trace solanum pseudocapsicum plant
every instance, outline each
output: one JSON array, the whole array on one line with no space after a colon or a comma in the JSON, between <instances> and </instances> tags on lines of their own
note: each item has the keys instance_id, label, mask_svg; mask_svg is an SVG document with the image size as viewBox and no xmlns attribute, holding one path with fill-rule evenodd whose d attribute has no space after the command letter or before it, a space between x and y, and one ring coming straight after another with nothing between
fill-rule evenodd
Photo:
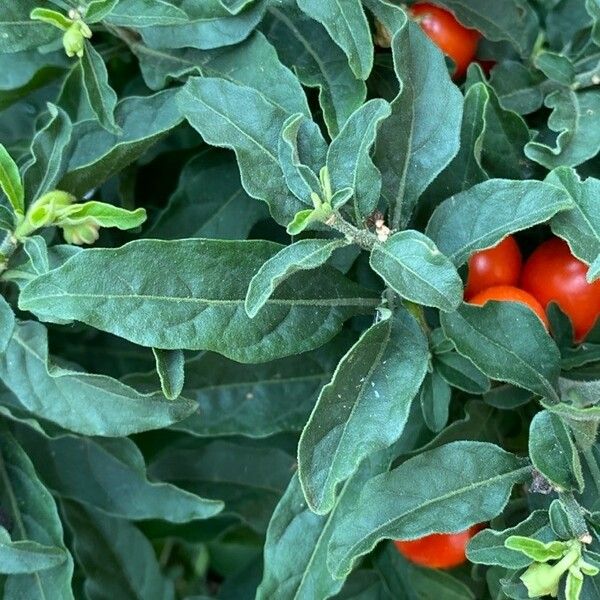
<instances>
[{"instance_id":1,"label":"solanum pseudocapsicum plant","mask_svg":"<svg viewBox=\"0 0 600 600\"><path fill-rule=\"evenodd\" d=\"M0 293L0 589L2 598L152 600L195 598L294 600L599 598L600 594L600 448L596 440L600 413L600 309L600 3L596 0L437 0L431 5L373 0L96 0L88 2L21 0L3 4L0 14Z\"/></svg>"}]
</instances>

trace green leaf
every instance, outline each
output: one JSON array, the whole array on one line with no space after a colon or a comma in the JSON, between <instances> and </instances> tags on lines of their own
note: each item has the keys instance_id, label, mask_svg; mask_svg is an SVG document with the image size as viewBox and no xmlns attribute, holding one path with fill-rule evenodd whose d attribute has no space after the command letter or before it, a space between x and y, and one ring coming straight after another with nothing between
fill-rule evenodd
<instances>
[{"instance_id":1,"label":"green leaf","mask_svg":"<svg viewBox=\"0 0 600 600\"><path fill-rule=\"evenodd\" d=\"M490 520L502 511L508 500L513 486L526 478L531 470L525 461L492 444L480 442L455 442L426 452L408 460L392 471L373 478L365 485L356 506L347 513L333 534L329 547L328 565L335 577L342 577L349 573L357 558L368 552L383 538L414 539L436 532L454 532L463 531L474 524Z\"/></svg>"},{"instance_id":2,"label":"green leaf","mask_svg":"<svg viewBox=\"0 0 600 600\"><path fill-rule=\"evenodd\" d=\"M299 477L309 506L315 513L326 514L334 505L338 485L353 474L361 460L370 454L388 447L400 438L412 403L426 374L428 361L427 340L415 319L406 310L400 310L396 315L378 323L367 330L341 361L330 383L324 387L300 439L298 451Z\"/></svg>"},{"instance_id":3,"label":"green leaf","mask_svg":"<svg viewBox=\"0 0 600 600\"><path fill-rule=\"evenodd\" d=\"M234 156L228 152L211 149L200 153L189 161L182 170L177 189L171 196L168 203L144 233L144 237L163 239L196 238L225 239L246 239L252 227L260 220L267 217L268 213L264 204L254 201L246 193L242 187Z\"/></svg>"},{"instance_id":4,"label":"green leaf","mask_svg":"<svg viewBox=\"0 0 600 600\"><path fill-rule=\"evenodd\" d=\"M428 428L434 432L439 432L446 426L449 415L449 408L452 390L446 380L435 370L427 374L423 382L420 392L420 401L424 420Z\"/></svg>"},{"instance_id":5,"label":"green leaf","mask_svg":"<svg viewBox=\"0 0 600 600\"><path fill-rule=\"evenodd\" d=\"M356 77L363 80L367 80L373 65L373 45L369 26L361 4L360 0L297 0L298 7L313 19L321 23L327 30L332 39L340 46L346 55L351 68Z\"/></svg>"},{"instance_id":6,"label":"green leaf","mask_svg":"<svg viewBox=\"0 0 600 600\"><path fill-rule=\"evenodd\" d=\"M48 546L30 541L21 541L13 542L4 529L0 528L0 573L8 575L17 575L30 574L59 566L67 560L67 553L61 548L54 546Z\"/></svg>"},{"instance_id":7,"label":"green leaf","mask_svg":"<svg viewBox=\"0 0 600 600\"><path fill-rule=\"evenodd\" d=\"M190 78L177 98L182 113L207 142L213 145L230 148L235 151L242 177L242 183L249 194L268 203L272 215L282 225L287 225L297 212L309 205L309 198L303 204L289 191L278 161L279 132L283 127L288 115L284 110L271 103L267 98L250 88L240 86L224 80L208 78Z\"/></svg>"},{"instance_id":8,"label":"green leaf","mask_svg":"<svg viewBox=\"0 0 600 600\"><path fill-rule=\"evenodd\" d=\"M84 88L88 101L100 123L108 132L120 135L121 130L116 121L114 113L117 102L117 95L110 85L108 79L108 74L105 63L101 56L90 43L86 41L84 54L81 59L81 65L83 77Z\"/></svg>"},{"instance_id":9,"label":"green leaf","mask_svg":"<svg viewBox=\"0 0 600 600\"><path fill-rule=\"evenodd\" d=\"M482 394L490 390L490 381L471 361L455 352L447 352L436 356L434 360L435 367L441 376L451 385L468 393L475 394Z\"/></svg>"},{"instance_id":10,"label":"green leaf","mask_svg":"<svg viewBox=\"0 0 600 600\"><path fill-rule=\"evenodd\" d=\"M189 401L170 402L158 394L144 395L110 377L63 368L51 362L48 353L46 329L40 324L33 322L17 323L5 354L0 355L0 377L18 398L20 403L34 414L73 431L88 435L121 436L141 431L162 427L184 418L194 410L195 404Z\"/></svg>"},{"instance_id":11,"label":"green leaf","mask_svg":"<svg viewBox=\"0 0 600 600\"><path fill-rule=\"evenodd\" d=\"M224 505L220 502L201 498L167 483L149 481L143 457L133 442L126 438L98 438L63 435L53 438L41 436L28 427L17 427L17 438L28 453L45 485L55 494L65 499L73 500L112 516L133 520L160 519L173 523L185 523L195 519L207 519L219 513Z\"/></svg>"},{"instance_id":12,"label":"green leaf","mask_svg":"<svg viewBox=\"0 0 600 600\"><path fill-rule=\"evenodd\" d=\"M277 287L287 279L302 270L311 270L321 266L329 259L334 251L349 244L346 239L311 239L301 240L289 246L286 246L263 264L255 275L251 279L245 301L245 311L253 319L269 299Z\"/></svg>"},{"instance_id":13,"label":"green leaf","mask_svg":"<svg viewBox=\"0 0 600 600\"><path fill-rule=\"evenodd\" d=\"M257 591L256 600L282 599L312 600L316 598L327 598L337 593L343 585L343 580L335 579L326 567L328 543L346 512L354 506L365 483L372 477L387 470L390 460L389 450L376 454L362 462L357 471L344 485L334 506L328 515L316 515L306 505L298 477L294 476L274 512L267 531L264 553L265 568L262 581Z\"/></svg>"},{"instance_id":14,"label":"green leaf","mask_svg":"<svg viewBox=\"0 0 600 600\"><path fill-rule=\"evenodd\" d=\"M89 3L85 10L84 17L86 23L96 23L103 20L112 13L115 7L119 4L121 0L94 0Z\"/></svg>"},{"instance_id":15,"label":"green leaf","mask_svg":"<svg viewBox=\"0 0 600 600\"><path fill-rule=\"evenodd\" d=\"M166 25L177 25L184 24L188 21L188 17L185 11L174 5L171 1L165 0L120 0L105 20L110 24L125 27L138 28Z\"/></svg>"},{"instance_id":16,"label":"green leaf","mask_svg":"<svg viewBox=\"0 0 600 600\"><path fill-rule=\"evenodd\" d=\"M175 400L180 396L184 385L185 374L184 370L185 366L185 359L183 351L179 350L162 350L153 348L153 351L156 363L156 370L160 380L161 385L161 389L166 398L170 400Z\"/></svg>"},{"instance_id":17,"label":"green leaf","mask_svg":"<svg viewBox=\"0 0 600 600\"><path fill-rule=\"evenodd\" d=\"M70 119L63 109L48 103L50 118L47 123L34 137L31 148L32 157L24 170L23 181L27 203L31 204L45 193L54 189L60 178L64 175L66 163L65 151L71 139L73 128Z\"/></svg>"},{"instance_id":18,"label":"green leaf","mask_svg":"<svg viewBox=\"0 0 600 600\"><path fill-rule=\"evenodd\" d=\"M509 234L546 221L560 211L572 208L574 203L563 188L538 181L518 181L494 179L479 184L446 200L436 209L427 226L426 233L436 244L440 250L457 266L464 264L475 251L493 247Z\"/></svg>"},{"instance_id":19,"label":"green leaf","mask_svg":"<svg viewBox=\"0 0 600 600\"><path fill-rule=\"evenodd\" d=\"M269 6L264 28L265 33L276 49L281 61L295 72L302 83L306 86L319 88L319 101L329 133L332 138L336 136L352 113L362 105L366 95L366 87L363 81L355 77L342 50L335 44L323 26L300 11L292 1L287 3Z\"/></svg>"},{"instance_id":20,"label":"green leaf","mask_svg":"<svg viewBox=\"0 0 600 600\"><path fill-rule=\"evenodd\" d=\"M70 146L67 151L67 162L66 175L62 177L58 187L67 190L77 197L81 197L136 160L161 138L182 122L182 117L173 100L178 90L168 90L153 95L142 97L128 97L118 103L115 112L115 120L124 133L120 137L108 132L95 120L89 120L77 123L73 129Z\"/></svg>"},{"instance_id":21,"label":"green leaf","mask_svg":"<svg viewBox=\"0 0 600 600\"><path fill-rule=\"evenodd\" d=\"M313 209L306 209L298 212L287 226L286 231L291 236L296 236L303 232L310 224L316 220L316 211Z\"/></svg>"},{"instance_id":22,"label":"green leaf","mask_svg":"<svg viewBox=\"0 0 600 600\"><path fill-rule=\"evenodd\" d=\"M553 111L548 120L548 126L551 131L558 133L553 147L543 139L530 142L525 146L525 154L531 159L550 169L561 166L576 166L595 156L600 150L600 129L596 116L600 110L600 96L595 89L576 92L572 90L563 88L553 92L546 97L545 105Z\"/></svg>"},{"instance_id":23,"label":"green leaf","mask_svg":"<svg viewBox=\"0 0 600 600\"><path fill-rule=\"evenodd\" d=\"M261 438L283 431L301 431L306 422L322 388L330 379L339 360L349 346L348 336L340 336L324 347L311 352L257 365L243 365L212 353L203 353L185 363L187 375L183 393L186 398L194 399L198 404L198 411L171 428L197 436L238 435ZM155 372L144 375L128 376L125 381L138 389L152 391L158 388Z\"/></svg>"},{"instance_id":24,"label":"green leaf","mask_svg":"<svg viewBox=\"0 0 600 600\"><path fill-rule=\"evenodd\" d=\"M462 302L463 284L456 270L450 261L441 253L430 239L418 231L406 230L392 235L386 242L375 244L370 257L371 266L395 292L411 301L428 306L434 306L443 311L454 311Z\"/></svg>"},{"instance_id":25,"label":"green leaf","mask_svg":"<svg viewBox=\"0 0 600 600\"><path fill-rule=\"evenodd\" d=\"M20 0L16 2L3 3L0 19L0 53L15 53L25 50L37 48L59 37L57 30L48 24L30 19L30 14L38 5L38 0Z\"/></svg>"},{"instance_id":26,"label":"green leaf","mask_svg":"<svg viewBox=\"0 0 600 600\"><path fill-rule=\"evenodd\" d=\"M542 51L534 57L534 65L547 76L551 80L566 86L570 86L573 82L575 75L575 69L573 64L567 56L550 51Z\"/></svg>"},{"instance_id":27,"label":"green leaf","mask_svg":"<svg viewBox=\"0 0 600 600\"><path fill-rule=\"evenodd\" d=\"M452 341L458 352L473 362L477 368L491 378L512 383L547 398L551 402L559 402L556 390L560 368L560 355L557 347L537 315L528 307L516 302L505 302L489 301L483 308L464 303L455 313L441 313L441 323L445 333ZM518 332L514 329L518 326Z\"/></svg>"},{"instance_id":28,"label":"green leaf","mask_svg":"<svg viewBox=\"0 0 600 600\"><path fill-rule=\"evenodd\" d=\"M11 307L2 295L0 298L0 353L5 352L9 344L15 328L16 322L14 313Z\"/></svg>"},{"instance_id":29,"label":"green leaf","mask_svg":"<svg viewBox=\"0 0 600 600\"><path fill-rule=\"evenodd\" d=\"M266 9L267 2L260 0L245 10L236 15L232 15L218 0L204 0L200 2L176 2L175 6L182 9L186 14L186 21L175 25L168 25L149 27L144 22L140 31L145 43L154 48L180 48L189 47L203 49L209 49L236 44L245 39L260 22ZM131 23L136 28L138 23Z\"/></svg>"},{"instance_id":30,"label":"green leaf","mask_svg":"<svg viewBox=\"0 0 600 600\"><path fill-rule=\"evenodd\" d=\"M315 174L320 172L325 162L327 147L318 126L312 121L300 114L293 114L284 123L278 145L278 155L279 163L288 187L301 202L308 203L314 192L320 197L322 193L319 177Z\"/></svg>"},{"instance_id":31,"label":"green leaf","mask_svg":"<svg viewBox=\"0 0 600 600\"><path fill-rule=\"evenodd\" d=\"M533 47L540 26L536 12L532 6L522 0L507 0L500 5L492 0L478 0L474 2L464 2L464 0L439 0L439 4L446 6L457 16L458 20L466 26L480 31L486 39L494 41L507 41L524 57L528 57Z\"/></svg>"},{"instance_id":32,"label":"green leaf","mask_svg":"<svg viewBox=\"0 0 600 600\"><path fill-rule=\"evenodd\" d=\"M135 210L129 210L103 202L93 201L89 201L84 203L75 205L69 208L55 223L60 226L69 225L75 225L84 222L91 221L100 227L109 228L113 227L122 230L129 230L140 226L146 219L146 211L143 207Z\"/></svg>"},{"instance_id":33,"label":"green leaf","mask_svg":"<svg viewBox=\"0 0 600 600\"><path fill-rule=\"evenodd\" d=\"M495 66L491 74L490 83L498 95L501 105L507 110L512 110L522 115L526 115L535 112L542 106L544 97L541 85L545 80L539 73L514 60L505 60Z\"/></svg>"},{"instance_id":34,"label":"green leaf","mask_svg":"<svg viewBox=\"0 0 600 600\"><path fill-rule=\"evenodd\" d=\"M99 512L72 502L63 502L62 506L65 519L72 533L75 553L86 577L84 585L86 597L92 600L101 600L109 597L115 600L173 600L174 594L173 583L162 574L152 545L135 526L124 520L104 515Z\"/></svg>"},{"instance_id":35,"label":"green leaf","mask_svg":"<svg viewBox=\"0 0 600 600\"><path fill-rule=\"evenodd\" d=\"M0 188L4 193L9 201L16 215L24 213L24 192L18 168L14 161L4 146L0 143Z\"/></svg>"},{"instance_id":36,"label":"green leaf","mask_svg":"<svg viewBox=\"0 0 600 600\"><path fill-rule=\"evenodd\" d=\"M261 265L277 253L282 247L271 242L255 241L182 240L178 241L138 240L120 248L83 250L60 267L32 281L21 293L20 304L23 309L62 319L74 319L148 347L167 349L204 349L216 351L241 362L262 362L315 348L332 338L340 329L344 320L354 315L371 312L379 302L375 294L356 285L331 268L325 267L315 272L302 272L281 286L264 307L260 319L251 320L245 313L244 302L251 278ZM166 279L154 260L158 256L168 266L171 275Z\"/></svg>"},{"instance_id":37,"label":"green leaf","mask_svg":"<svg viewBox=\"0 0 600 600\"><path fill-rule=\"evenodd\" d=\"M466 553L469 560L475 563L490 565L498 565L510 569L521 569L530 565L534 561L524 554L506 546L505 542L509 537L517 535L537 539L542 542L550 542L555 538L549 523L547 510L535 510L525 520L513 527L498 531L490 528L486 528L473 537L467 546Z\"/></svg>"},{"instance_id":38,"label":"green leaf","mask_svg":"<svg viewBox=\"0 0 600 600\"><path fill-rule=\"evenodd\" d=\"M574 204L573 209L559 213L552 218L550 225L554 234L566 240L571 250L576 257L588 264L593 264L600 254L600 215L597 209L597 199L600 195L600 180L591 177L582 181L575 170L565 167L560 167L550 173L546 179L548 183L564 188L572 199ZM595 279L591 268L587 276L590 283ZM600 275L596 268L596 278Z\"/></svg>"},{"instance_id":39,"label":"green leaf","mask_svg":"<svg viewBox=\"0 0 600 600\"><path fill-rule=\"evenodd\" d=\"M44 22L64 31L68 30L74 22L72 20L61 13L51 9L40 8L38 7L31 11L30 18L33 20Z\"/></svg>"},{"instance_id":40,"label":"green leaf","mask_svg":"<svg viewBox=\"0 0 600 600\"><path fill-rule=\"evenodd\" d=\"M561 491L573 491L582 492L584 485L582 469L578 453L570 433L560 417L547 411L541 411L535 415L530 425L529 436L529 454L535 468L557 489Z\"/></svg>"},{"instance_id":41,"label":"green leaf","mask_svg":"<svg viewBox=\"0 0 600 600\"><path fill-rule=\"evenodd\" d=\"M421 205L434 206L451 195L464 191L479 183L486 181L489 177L482 164L482 150L486 124L485 115L488 108L490 95L487 86L482 83L477 83L468 88L464 100L464 104L460 138L460 146L456 155L441 173L434 180L423 195L423 199Z\"/></svg>"},{"instance_id":42,"label":"green leaf","mask_svg":"<svg viewBox=\"0 0 600 600\"><path fill-rule=\"evenodd\" d=\"M60 549L63 559L55 566L36 572L24 572L8 576L5 581L3 590L5 598L25 598L29 600L45 600L49 598L62 598L72 600L71 580L73 572L73 562L63 542L63 531L54 500L46 488L42 485L27 455L8 431L3 429L0 436L0 504L15 525L12 534L13 543L20 543L29 547L33 544Z\"/></svg>"},{"instance_id":43,"label":"green leaf","mask_svg":"<svg viewBox=\"0 0 600 600\"><path fill-rule=\"evenodd\" d=\"M523 179L535 177L538 166L532 163L525 157L523 148L531 139L531 133L526 123L521 116L510 110L503 108L497 94L491 86L485 84L485 89L488 99L485 106L485 125L480 140L481 164L490 178Z\"/></svg>"},{"instance_id":44,"label":"green leaf","mask_svg":"<svg viewBox=\"0 0 600 600\"><path fill-rule=\"evenodd\" d=\"M409 21L395 35L392 43L395 73L402 85L400 92L392 103L392 115L382 123L377 140L375 162L382 174L382 196L392 211L392 228L407 224L420 195L457 153L459 146L463 99L457 87L452 83L442 54L425 35L416 23Z\"/></svg>"},{"instance_id":45,"label":"green leaf","mask_svg":"<svg viewBox=\"0 0 600 600\"><path fill-rule=\"evenodd\" d=\"M504 542L505 546L509 549L517 551L522 553L533 561L539 563L551 560L557 560L563 557L568 546L565 542L556 541L552 541L545 543L538 540L518 535L511 535Z\"/></svg>"},{"instance_id":46,"label":"green leaf","mask_svg":"<svg viewBox=\"0 0 600 600\"><path fill-rule=\"evenodd\" d=\"M389 103L381 99L374 99L369 101L351 115L340 132L334 139L329 148L327 155L327 164L333 189L337 190L348 187L353 189L354 216L357 223L361 223L365 219L377 208L381 189L381 174L373 162L371 156L371 149L375 141L378 128L382 120L390 116L391 110Z\"/></svg>"},{"instance_id":47,"label":"green leaf","mask_svg":"<svg viewBox=\"0 0 600 600\"><path fill-rule=\"evenodd\" d=\"M221 516L235 516L256 532L264 533L274 509L285 490L294 471L295 459L290 453L273 446L271 441L247 440L243 438L203 440L188 438L176 443L172 443L155 457L149 466L149 473L154 477L171 482L202 497L218 499L226 503Z\"/></svg>"}]
</instances>

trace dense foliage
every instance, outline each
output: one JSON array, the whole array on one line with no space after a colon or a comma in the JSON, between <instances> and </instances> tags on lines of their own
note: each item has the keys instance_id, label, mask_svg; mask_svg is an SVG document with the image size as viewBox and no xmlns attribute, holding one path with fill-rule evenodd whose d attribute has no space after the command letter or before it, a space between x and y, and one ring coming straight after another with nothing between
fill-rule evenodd
<instances>
[{"instance_id":1,"label":"dense foliage","mask_svg":"<svg viewBox=\"0 0 600 600\"><path fill-rule=\"evenodd\" d=\"M0 593L6 599L162 600L192 598L295 600L475 600L557 596L570 600L600 599L600 324L593 325L600 309L600 0L435 0L471 32L470 42L478 53L466 71L425 35L424 11L379 0L4 0L0 6ZM446 560L429 559L421 538L446 545L453 533L463 544ZM463 300L470 263L470 285L504 285L473 304ZM547 311L547 324L520 299L522 287ZM542 254L544 241L562 255Z\"/></svg>"}]
</instances>

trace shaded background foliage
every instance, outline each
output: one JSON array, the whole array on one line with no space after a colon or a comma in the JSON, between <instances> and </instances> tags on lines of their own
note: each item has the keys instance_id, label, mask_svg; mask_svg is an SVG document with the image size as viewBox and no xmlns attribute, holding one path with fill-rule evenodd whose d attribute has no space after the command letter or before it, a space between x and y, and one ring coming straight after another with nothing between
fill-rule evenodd
<instances>
[{"instance_id":1,"label":"shaded background foliage","mask_svg":"<svg viewBox=\"0 0 600 600\"><path fill-rule=\"evenodd\" d=\"M527 253L552 232L568 241L573 253L588 265L590 282L600 275L600 3L596 0L438 0L464 24L482 32L477 59L496 62L489 76L474 62L463 82L452 82L445 58L398 6L385 0L93 0L80 8L93 37L80 40L82 56L66 57L58 27L30 16L40 1L4 2L0 14L1 227L4 233L0 312L0 585L4 598L241 599L527 598L522 573L550 556L543 544L587 537L585 560L600 567L598 408L600 372L599 327L577 345L569 319L555 306L550 311L552 339L532 312L512 302L475 307L461 301L468 256L514 232ZM449 573L408 564L388 540L464 529L483 521L492 524L469 545L469 564ZM25 211L57 188L80 202L92 199L94 250L63 243L75 222L50 221L13 241ZM386 240L374 236L372 214L380 209L394 234ZM579 597L598 598L600 576L586 573ZM391 50L374 46L375 18L391 33ZM54 0L43 5L65 15L82 3ZM529 538L527 551L504 544L511 534ZM559 594L571 597L563 577Z\"/></svg>"}]
</instances>

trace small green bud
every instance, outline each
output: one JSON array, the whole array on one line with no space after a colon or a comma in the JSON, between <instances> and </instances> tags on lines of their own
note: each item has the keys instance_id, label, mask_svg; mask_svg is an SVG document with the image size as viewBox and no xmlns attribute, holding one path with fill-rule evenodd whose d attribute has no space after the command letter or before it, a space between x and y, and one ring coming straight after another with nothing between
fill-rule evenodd
<instances>
[{"instance_id":1,"label":"small green bud","mask_svg":"<svg viewBox=\"0 0 600 600\"><path fill-rule=\"evenodd\" d=\"M76 20L63 35L63 46L68 57L78 56L79 58L83 57L85 45L85 38L90 39L92 36L92 32L88 25L80 20Z\"/></svg>"},{"instance_id":2,"label":"small green bud","mask_svg":"<svg viewBox=\"0 0 600 600\"><path fill-rule=\"evenodd\" d=\"M62 225L64 238L67 243L77 245L93 244L99 237L100 226L91 218L80 223L72 225Z\"/></svg>"}]
</instances>

